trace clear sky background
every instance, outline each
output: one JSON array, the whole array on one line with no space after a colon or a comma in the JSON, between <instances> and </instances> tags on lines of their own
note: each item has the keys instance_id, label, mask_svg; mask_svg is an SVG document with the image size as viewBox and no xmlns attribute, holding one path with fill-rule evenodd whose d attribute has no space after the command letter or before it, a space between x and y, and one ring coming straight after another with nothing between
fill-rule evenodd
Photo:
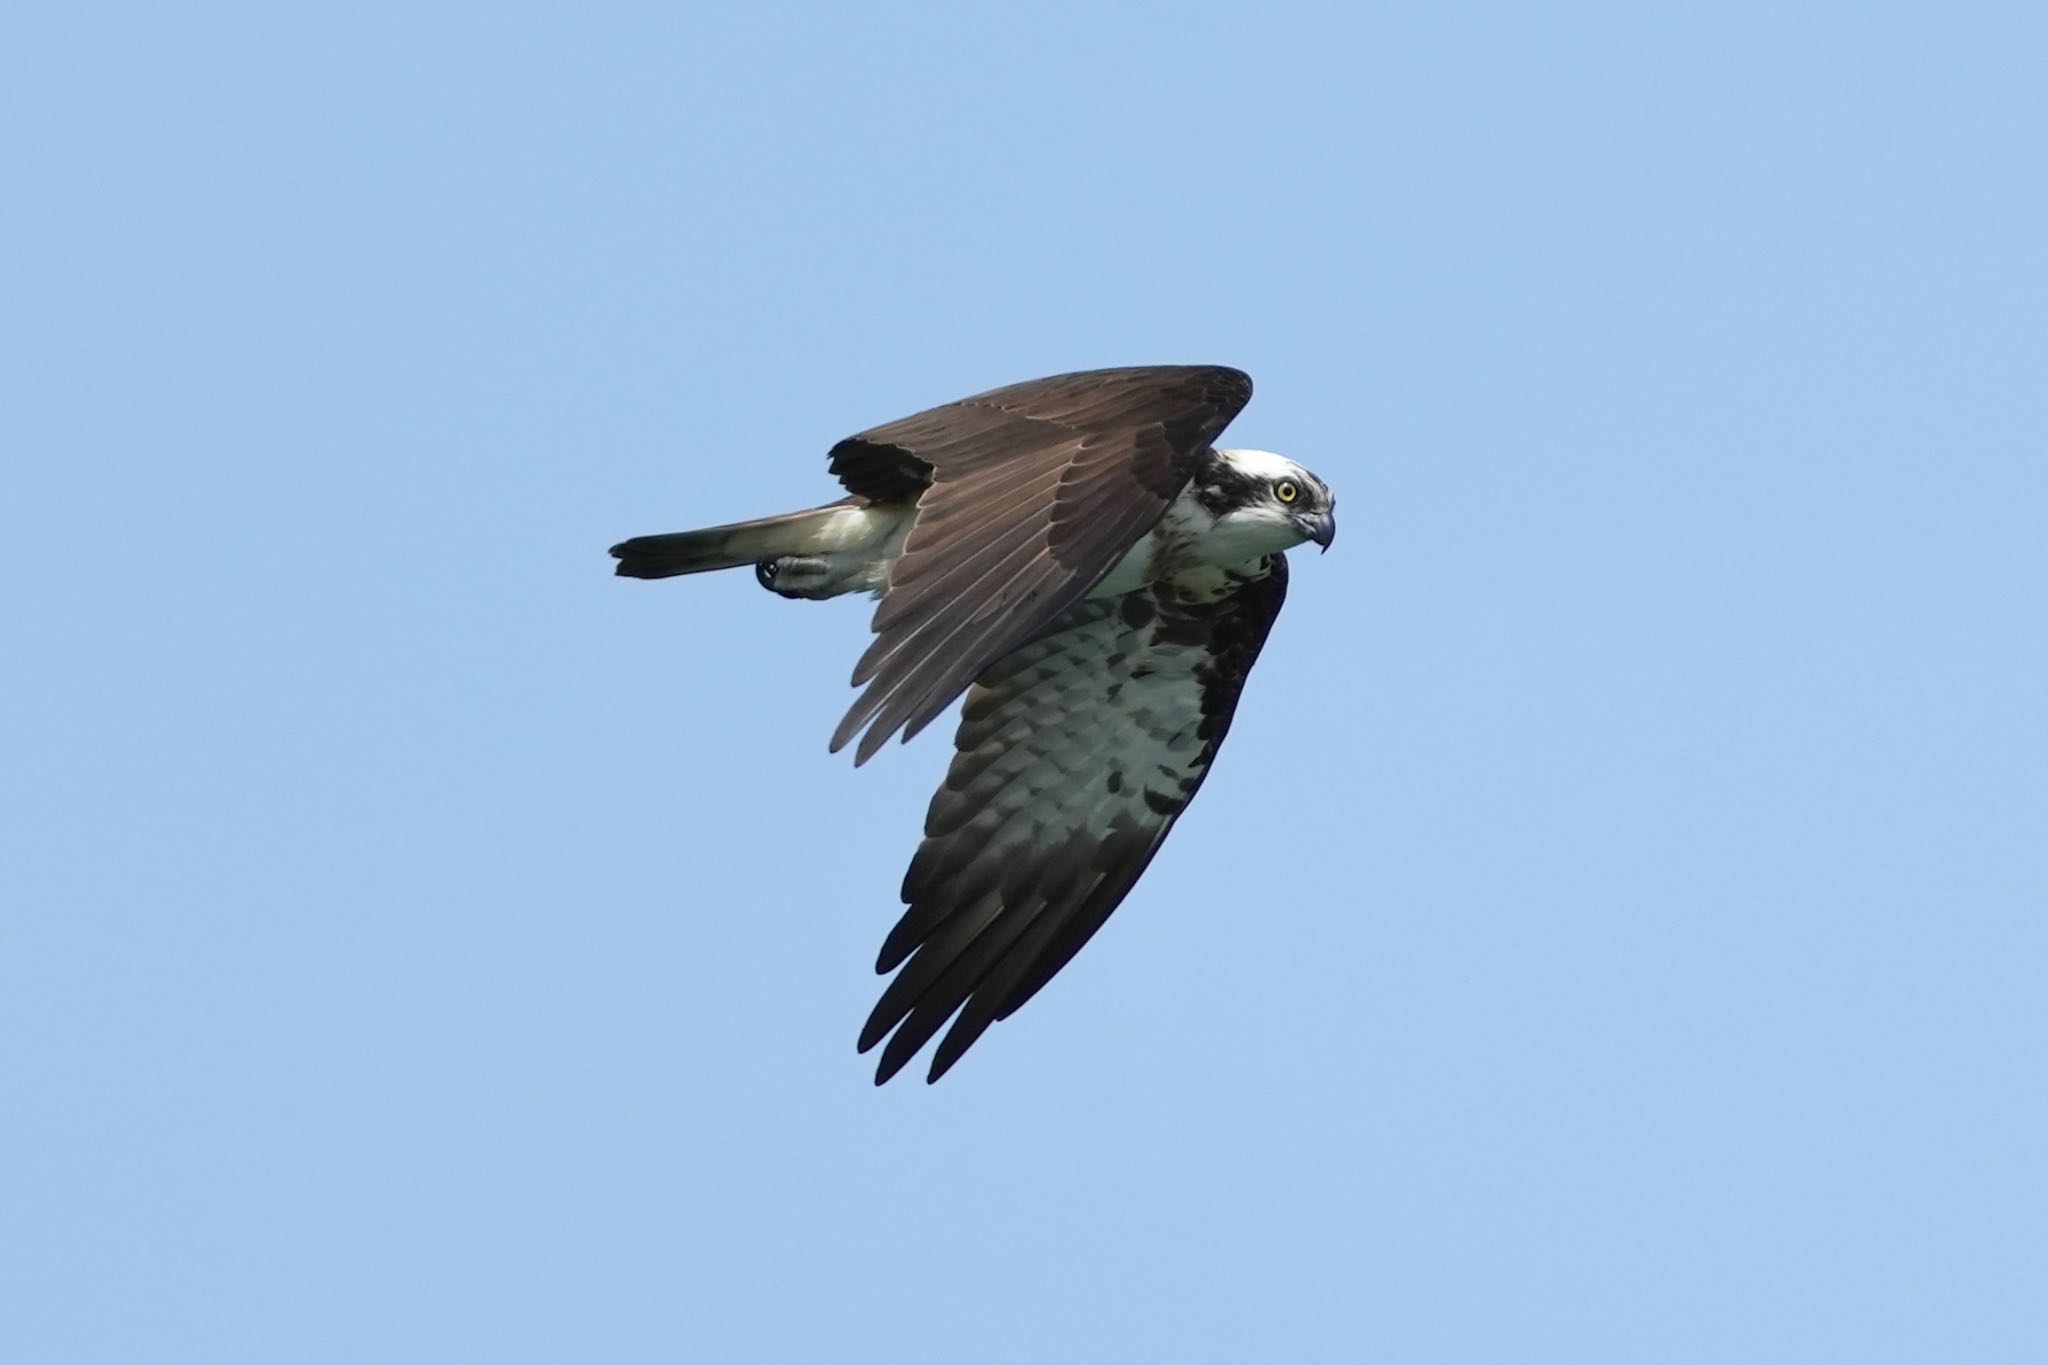
<instances>
[{"instance_id":1,"label":"clear sky background","mask_svg":"<svg viewBox=\"0 0 2048 1365\"><path fill-rule=\"evenodd\" d=\"M2048 399L2048 24L2039 5L1056 5L1009 6L29 5L1 20L0 381L8 635L0 930L0 1357L17 1362L1959 1362L2048 1361ZM1230 439L1296 455L1341 493L1336 550L1307 557L1214 777L1125 909L1055 983L933 1088L915 1072L877 1092L853 1044L950 724L858 771L824 750L867 626L862 604L783 603L742 575L644 585L609 577L612 541L827 501L826 447L850 431L995 384L1075 367L1230 362L1259 382Z\"/></svg>"}]
</instances>

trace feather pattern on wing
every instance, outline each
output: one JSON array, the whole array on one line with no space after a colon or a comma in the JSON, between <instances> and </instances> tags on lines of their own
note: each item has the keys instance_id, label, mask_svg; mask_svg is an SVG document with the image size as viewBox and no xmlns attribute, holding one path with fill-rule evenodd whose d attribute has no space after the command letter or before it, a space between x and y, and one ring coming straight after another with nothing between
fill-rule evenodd
<instances>
[{"instance_id":1,"label":"feather pattern on wing","mask_svg":"<svg viewBox=\"0 0 2048 1365\"><path fill-rule=\"evenodd\" d=\"M1128 893L1202 782L1227 731L1245 680L1285 597L1285 557L1273 554L1247 575L1217 573L1216 587L1199 594L1159 582L1122 597L1083 601L1047 632L988 667L969 691L948 775L929 807L925 837L904 880L906 911L883 946L877 970L897 970L861 1033L863 1053L886 1037L876 1082L886 1081L958 1013L932 1060L930 1080L941 1076L989 1025L1023 1005L1085 944Z\"/></svg>"},{"instance_id":2,"label":"feather pattern on wing","mask_svg":"<svg viewBox=\"0 0 2048 1365\"><path fill-rule=\"evenodd\" d=\"M981 671L1051 624L1084 596L1154 524L1190 477L1196 458L1249 400L1252 382L1240 371L1218 366L1158 366L1073 373L997 389L866 431L834 446L830 467L852 494L876 501L916 501L915 518L872 624L877 637L855 668L853 682L867 685L833 735L834 751L859 736L855 762L863 762L899 730L908 738L940 714Z\"/></svg>"}]
</instances>

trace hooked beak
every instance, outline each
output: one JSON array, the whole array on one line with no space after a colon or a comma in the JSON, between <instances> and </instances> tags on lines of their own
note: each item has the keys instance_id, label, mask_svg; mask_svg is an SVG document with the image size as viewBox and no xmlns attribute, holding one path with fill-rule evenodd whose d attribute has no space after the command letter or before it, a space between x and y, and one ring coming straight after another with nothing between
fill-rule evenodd
<instances>
[{"instance_id":1,"label":"hooked beak","mask_svg":"<svg viewBox=\"0 0 2048 1365\"><path fill-rule=\"evenodd\" d=\"M1328 510L1304 514L1296 517L1296 523L1307 539L1312 540L1326 553L1334 540L1336 532L1334 513Z\"/></svg>"}]
</instances>

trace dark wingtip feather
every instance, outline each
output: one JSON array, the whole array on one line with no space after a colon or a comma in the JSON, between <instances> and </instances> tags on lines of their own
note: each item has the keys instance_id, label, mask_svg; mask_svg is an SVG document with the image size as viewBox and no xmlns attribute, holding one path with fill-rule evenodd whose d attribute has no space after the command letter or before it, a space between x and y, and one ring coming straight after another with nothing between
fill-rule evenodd
<instances>
[{"instance_id":1,"label":"dark wingtip feather","mask_svg":"<svg viewBox=\"0 0 2048 1365\"><path fill-rule=\"evenodd\" d=\"M883 1056L878 1062L874 1076L874 1084L879 1087L885 1084L897 1074L908 1059L904 1058L893 1058L885 1052ZM869 1050L866 1046L860 1050L864 1053Z\"/></svg>"},{"instance_id":2,"label":"dark wingtip feather","mask_svg":"<svg viewBox=\"0 0 2048 1365\"><path fill-rule=\"evenodd\" d=\"M886 1049L877 1064L874 1080L875 1086L881 1086L895 1076L909 1060L909 1055L896 1055L895 1049ZM880 1029L876 1030L876 1016L871 1016L860 1037L856 1051L863 1056L873 1049L892 1029L894 1020Z\"/></svg>"},{"instance_id":3,"label":"dark wingtip feather","mask_svg":"<svg viewBox=\"0 0 2048 1365\"><path fill-rule=\"evenodd\" d=\"M855 761L855 767L861 766L878 751L888 740L894 727L886 727L878 723L869 728L862 737L857 747Z\"/></svg>"},{"instance_id":4,"label":"dark wingtip feather","mask_svg":"<svg viewBox=\"0 0 2048 1365\"><path fill-rule=\"evenodd\" d=\"M975 1001L970 1001L935 1050L926 1083L934 1083L947 1072L986 1031L995 1020L994 1011L984 1006L978 1007Z\"/></svg>"},{"instance_id":5,"label":"dark wingtip feather","mask_svg":"<svg viewBox=\"0 0 2048 1365\"><path fill-rule=\"evenodd\" d=\"M880 1042L902 1018L902 1012L889 1013L884 1010L885 1000L877 1004L864 1024L857 1043L857 1053L865 1054Z\"/></svg>"},{"instance_id":6,"label":"dark wingtip feather","mask_svg":"<svg viewBox=\"0 0 2048 1365\"><path fill-rule=\"evenodd\" d=\"M895 1032L884 1046L877 1070L877 1084L884 1083L900 1072L924 1045L929 1040L927 1036L921 1036L906 1023Z\"/></svg>"}]
</instances>

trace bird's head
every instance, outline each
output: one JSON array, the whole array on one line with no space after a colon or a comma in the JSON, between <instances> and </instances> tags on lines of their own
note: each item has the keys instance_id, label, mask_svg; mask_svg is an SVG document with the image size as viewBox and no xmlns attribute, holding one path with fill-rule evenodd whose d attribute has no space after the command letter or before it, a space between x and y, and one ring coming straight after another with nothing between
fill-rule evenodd
<instances>
[{"instance_id":1,"label":"bird's head","mask_svg":"<svg viewBox=\"0 0 2048 1365\"><path fill-rule=\"evenodd\" d=\"M1218 450L1197 474L1194 493L1216 520L1212 536L1242 547L1246 557L1278 552L1311 540L1327 551L1335 536L1335 497L1326 483L1294 461L1265 450Z\"/></svg>"}]
</instances>

